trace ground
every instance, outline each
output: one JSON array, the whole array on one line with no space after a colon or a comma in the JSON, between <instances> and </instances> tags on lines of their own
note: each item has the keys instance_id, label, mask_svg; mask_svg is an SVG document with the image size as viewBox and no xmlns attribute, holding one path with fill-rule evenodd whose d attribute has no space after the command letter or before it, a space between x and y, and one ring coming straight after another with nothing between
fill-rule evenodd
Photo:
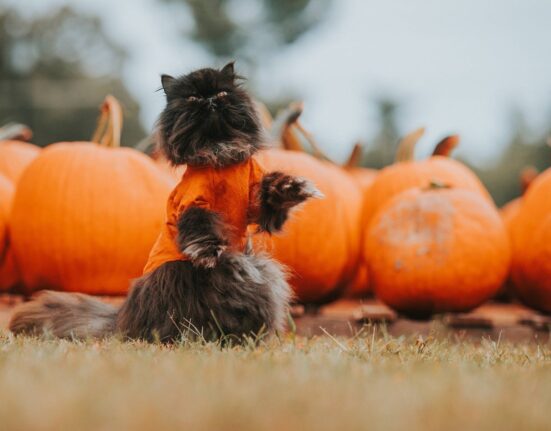
<instances>
[{"instance_id":1,"label":"ground","mask_svg":"<svg viewBox=\"0 0 551 431\"><path fill-rule=\"evenodd\" d=\"M551 343L534 341L514 344L500 340L481 339L470 341L455 334L397 337L388 334L384 326L366 325L353 337L320 336L305 338L291 334L239 347L186 341L171 347L155 344L126 343L113 339L97 342L75 342L13 337L5 331L0 333L0 430L176 430L387 430L551 430Z\"/></svg>"}]
</instances>

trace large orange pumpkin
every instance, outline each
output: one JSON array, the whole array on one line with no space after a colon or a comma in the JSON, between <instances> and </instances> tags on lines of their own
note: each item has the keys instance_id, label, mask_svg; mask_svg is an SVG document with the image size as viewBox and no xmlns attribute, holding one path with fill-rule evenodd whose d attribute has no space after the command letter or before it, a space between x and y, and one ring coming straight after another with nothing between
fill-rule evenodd
<instances>
[{"instance_id":1,"label":"large orange pumpkin","mask_svg":"<svg viewBox=\"0 0 551 431\"><path fill-rule=\"evenodd\" d=\"M358 228L359 204L361 200L360 191L354 181L339 168L328 163L323 162L305 153L278 149L263 150L258 156L263 166L268 170L278 170L294 175L302 176L311 179L325 196L323 199L312 199L293 212L282 233L272 236L272 245L268 248L275 258L290 268L290 282L299 301L307 303L323 302L334 298L348 283L357 264L359 255Z\"/></svg>"},{"instance_id":2,"label":"large orange pumpkin","mask_svg":"<svg viewBox=\"0 0 551 431\"><path fill-rule=\"evenodd\" d=\"M547 169L535 179L523 197L520 208L511 227L513 251L512 277L515 291L524 302L533 307L551 313L551 242L551 169Z\"/></svg>"},{"instance_id":3,"label":"large orange pumpkin","mask_svg":"<svg viewBox=\"0 0 551 431\"><path fill-rule=\"evenodd\" d=\"M296 121L302 111L302 104L292 104L285 113L274 121L281 129L273 132L280 136L283 149L271 149L260 152L258 156L261 162L267 170L279 170L294 175L302 176L312 180L325 196L323 199L312 199L293 212L282 233L272 236L268 250L290 269L290 282L293 287L298 300L305 303L319 303L334 299L349 283L355 272L359 259L359 219L361 207L361 191L352 178L341 168L326 160L321 160L303 152L303 148L295 129L300 128L305 136L312 141L311 136ZM261 247L266 238L256 238L256 246Z\"/></svg>"},{"instance_id":4,"label":"large orange pumpkin","mask_svg":"<svg viewBox=\"0 0 551 431\"><path fill-rule=\"evenodd\" d=\"M141 274L149 252L163 221L166 201L174 181L159 170L150 158L132 148L119 148L122 123L122 113L118 102L109 95L102 106L102 117L92 142L63 142L50 145L27 167L19 181L13 204L11 222L12 246L27 292L45 288L109 295L126 293L131 279Z\"/></svg>"},{"instance_id":5,"label":"large orange pumpkin","mask_svg":"<svg viewBox=\"0 0 551 431\"><path fill-rule=\"evenodd\" d=\"M385 203L375 215L365 236L364 251L369 267L371 279L376 295L389 306L414 317L423 317L435 312L458 311L467 311L479 305L497 292L508 274L511 255L509 240L503 224L495 207L479 193L464 189L427 187L409 189L395 196Z\"/></svg>"},{"instance_id":6,"label":"large orange pumpkin","mask_svg":"<svg viewBox=\"0 0 551 431\"><path fill-rule=\"evenodd\" d=\"M423 187L432 180L436 179L445 183L450 186L474 191L485 197L489 201L493 200L480 181L473 172L461 163L448 157L449 153L459 142L458 136L451 136L446 138L438 144L432 156L425 160L415 161L413 157L416 143L424 133L424 129L418 129L405 137L399 146L395 163L380 170L375 180L368 191L369 199L366 199L363 211L363 226L368 226L371 219L382 205L398 193L413 187Z\"/></svg>"}]
</instances>

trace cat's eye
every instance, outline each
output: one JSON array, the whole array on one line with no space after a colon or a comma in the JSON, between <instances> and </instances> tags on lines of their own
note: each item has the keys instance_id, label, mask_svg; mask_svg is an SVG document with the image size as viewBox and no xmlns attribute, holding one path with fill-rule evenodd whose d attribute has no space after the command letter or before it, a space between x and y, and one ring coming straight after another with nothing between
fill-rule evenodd
<instances>
[{"instance_id":1,"label":"cat's eye","mask_svg":"<svg viewBox=\"0 0 551 431\"><path fill-rule=\"evenodd\" d=\"M218 97L224 97L228 95L229 94L225 91L222 91L218 93L217 96Z\"/></svg>"},{"instance_id":2,"label":"cat's eye","mask_svg":"<svg viewBox=\"0 0 551 431\"><path fill-rule=\"evenodd\" d=\"M194 96L188 96L186 100L190 102L198 101L199 99L198 97Z\"/></svg>"}]
</instances>

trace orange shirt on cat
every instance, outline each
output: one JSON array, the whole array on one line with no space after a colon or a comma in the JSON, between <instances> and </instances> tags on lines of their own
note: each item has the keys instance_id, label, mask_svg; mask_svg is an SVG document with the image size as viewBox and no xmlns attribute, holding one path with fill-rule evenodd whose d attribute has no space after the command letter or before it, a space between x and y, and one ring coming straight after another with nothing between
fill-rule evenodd
<instances>
[{"instance_id":1,"label":"orange shirt on cat","mask_svg":"<svg viewBox=\"0 0 551 431\"><path fill-rule=\"evenodd\" d=\"M258 161L253 156L242 163L222 168L188 166L180 182L172 192L168 199L166 221L150 253L147 264L144 269L144 274L154 270L164 263L177 260L189 260L188 256L179 251L176 241L178 232L177 225L179 219L185 210L191 206L197 206L218 213L224 222L228 226L229 246L237 250L243 250L247 237L247 227L256 216L258 209L258 204L256 196L264 171Z\"/></svg>"}]
</instances>

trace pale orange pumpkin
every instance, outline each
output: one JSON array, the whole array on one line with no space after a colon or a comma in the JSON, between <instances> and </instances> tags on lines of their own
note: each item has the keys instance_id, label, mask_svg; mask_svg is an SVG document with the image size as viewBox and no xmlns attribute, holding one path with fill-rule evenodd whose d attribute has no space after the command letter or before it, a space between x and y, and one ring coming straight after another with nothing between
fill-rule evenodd
<instances>
[{"instance_id":1,"label":"pale orange pumpkin","mask_svg":"<svg viewBox=\"0 0 551 431\"><path fill-rule=\"evenodd\" d=\"M425 317L435 312L468 311L495 295L508 274L511 257L508 235L495 207L477 191L455 188L426 187L406 190L387 201L374 216L365 237L364 252L369 268L371 280L377 297L394 309L414 317Z\"/></svg>"},{"instance_id":2,"label":"pale orange pumpkin","mask_svg":"<svg viewBox=\"0 0 551 431\"><path fill-rule=\"evenodd\" d=\"M40 149L38 146L21 141L9 140L0 141L0 173L2 174L12 182L16 183L24 170L38 155L40 153Z\"/></svg>"},{"instance_id":3,"label":"pale orange pumpkin","mask_svg":"<svg viewBox=\"0 0 551 431\"><path fill-rule=\"evenodd\" d=\"M409 188L426 186L432 180L441 181L452 187L470 190L477 192L487 200L493 202L488 192L474 173L463 164L448 157L451 150L457 146L460 138L456 135L447 137L438 144L432 156L427 159L419 161L414 161L414 151L416 143L424 133L424 129L421 128L407 135L402 141L398 149L395 163L380 170L368 192L369 198L365 202L363 210L363 223L367 228L371 219L382 206L395 195Z\"/></svg>"},{"instance_id":4,"label":"pale orange pumpkin","mask_svg":"<svg viewBox=\"0 0 551 431\"><path fill-rule=\"evenodd\" d=\"M119 103L109 95L103 105L99 125L92 142L63 142L50 145L43 150L26 169L20 179L13 203L11 222L11 236L13 249L27 292L43 288L108 295L126 293L131 279L140 275L164 218L164 207L174 181L159 170L150 158L131 148L119 148L122 123L122 114Z\"/></svg>"}]
</instances>

